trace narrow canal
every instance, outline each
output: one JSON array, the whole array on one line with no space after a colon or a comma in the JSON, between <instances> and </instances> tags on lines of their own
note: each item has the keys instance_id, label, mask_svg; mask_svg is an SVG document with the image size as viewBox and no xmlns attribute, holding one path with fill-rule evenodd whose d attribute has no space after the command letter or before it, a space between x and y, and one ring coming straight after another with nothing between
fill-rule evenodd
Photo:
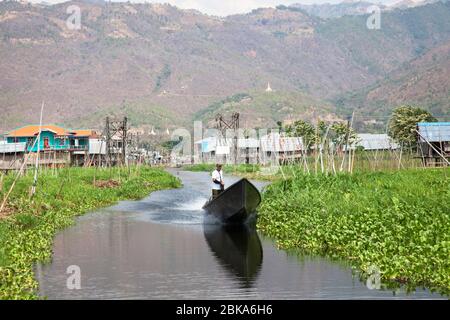
<instances>
[{"instance_id":1,"label":"narrow canal","mask_svg":"<svg viewBox=\"0 0 450 320\"><path fill-rule=\"evenodd\" d=\"M349 266L325 258L290 255L277 249L274 242L249 229L225 230L216 225L214 221L205 221L201 207L209 196L210 179L207 173L173 171L183 182L184 188L153 193L148 197L138 202L122 202L115 206L93 212L78 218L75 225L59 233L55 239L51 264L36 265L36 276L40 285L40 294L51 299L378 299L383 298L424 299L441 297L421 289L407 295L403 290L391 291L371 290L352 273ZM69 266L79 266L81 289L68 289L67 284ZM228 176L227 185L237 179ZM264 184L254 183L261 189Z\"/></svg>"}]
</instances>

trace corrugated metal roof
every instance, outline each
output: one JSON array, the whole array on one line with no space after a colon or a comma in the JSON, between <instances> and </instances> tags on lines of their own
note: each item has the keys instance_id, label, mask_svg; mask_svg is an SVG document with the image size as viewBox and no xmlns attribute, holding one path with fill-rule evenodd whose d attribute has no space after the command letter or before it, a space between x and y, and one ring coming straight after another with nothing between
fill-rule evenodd
<instances>
[{"instance_id":1,"label":"corrugated metal roof","mask_svg":"<svg viewBox=\"0 0 450 320\"><path fill-rule=\"evenodd\" d=\"M238 147L241 148L259 148L260 144L258 139L250 138L246 138L248 139L238 139Z\"/></svg>"},{"instance_id":2,"label":"corrugated metal roof","mask_svg":"<svg viewBox=\"0 0 450 320\"><path fill-rule=\"evenodd\" d=\"M430 142L439 142L450 141L450 122L433 122L429 123L418 123L419 131L422 137L420 138L423 142L424 138Z\"/></svg>"},{"instance_id":3,"label":"corrugated metal roof","mask_svg":"<svg viewBox=\"0 0 450 320\"><path fill-rule=\"evenodd\" d=\"M19 128L8 133L9 138L10 137L32 137L39 134L39 125L29 125L21 128ZM53 132L57 135L61 136L66 135L66 130L63 128L58 126L52 125L42 125L41 130L42 131L49 131Z\"/></svg>"},{"instance_id":4,"label":"corrugated metal roof","mask_svg":"<svg viewBox=\"0 0 450 320\"><path fill-rule=\"evenodd\" d=\"M278 133L271 133L271 134L261 137L261 147L262 151L267 152L290 152L303 150L303 142L301 137L287 137L282 134Z\"/></svg>"},{"instance_id":5,"label":"corrugated metal roof","mask_svg":"<svg viewBox=\"0 0 450 320\"><path fill-rule=\"evenodd\" d=\"M264 136L259 140L254 138L242 139L238 139L238 148L257 148L261 147L261 150L265 152L283 152L298 151L302 150L303 146L302 137L287 137L282 134L278 133L273 133ZM218 146L229 147L233 145L232 139L220 139L219 144L216 137L209 137L198 141L194 143L200 145L201 145L202 152L206 152L217 151Z\"/></svg>"},{"instance_id":6,"label":"corrugated metal roof","mask_svg":"<svg viewBox=\"0 0 450 320\"><path fill-rule=\"evenodd\" d=\"M96 132L93 130L86 129L82 129L80 130L73 130L67 131L71 134L72 134L77 137L87 137L96 136Z\"/></svg>"},{"instance_id":7,"label":"corrugated metal roof","mask_svg":"<svg viewBox=\"0 0 450 320\"><path fill-rule=\"evenodd\" d=\"M41 125L41 131L49 131L54 133L59 136L69 136L84 137L88 137L93 135L96 133L92 130L67 130L61 127L53 125ZM7 137L31 137L35 136L39 134L39 125L29 125L14 130L8 133Z\"/></svg>"},{"instance_id":8,"label":"corrugated metal roof","mask_svg":"<svg viewBox=\"0 0 450 320\"><path fill-rule=\"evenodd\" d=\"M202 139L194 143L201 145L202 152L206 153L213 151L219 152L219 146L222 154L223 154L224 150L229 149L233 144L233 139L220 139L218 142L216 137L210 137ZM259 148L259 140L251 138L246 139L238 139L238 148Z\"/></svg>"},{"instance_id":9,"label":"corrugated metal roof","mask_svg":"<svg viewBox=\"0 0 450 320\"><path fill-rule=\"evenodd\" d=\"M104 140L100 139L89 139L89 153L92 154L106 154L106 143Z\"/></svg>"},{"instance_id":10,"label":"corrugated metal roof","mask_svg":"<svg viewBox=\"0 0 450 320\"><path fill-rule=\"evenodd\" d=\"M433 127L436 126L450 126L450 122L422 122L417 124L420 126L424 126L422 127L429 126Z\"/></svg>"},{"instance_id":11,"label":"corrugated metal roof","mask_svg":"<svg viewBox=\"0 0 450 320\"><path fill-rule=\"evenodd\" d=\"M394 142L387 134L357 134L357 141L356 145L362 147L366 150L390 150L399 148L399 145Z\"/></svg>"},{"instance_id":12,"label":"corrugated metal roof","mask_svg":"<svg viewBox=\"0 0 450 320\"><path fill-rule=\"evenodd\" d=\"M204 153L206 153L217 150L216 149L217 141L216 137L209 137L205 138L194 143L201 145L201 151Z\"/></svg>"},{"instance_id":13,"label":"corrugated metal roof","mask_svg":"<svg viewBox=\"0 0 450 320\"><path fill-rule=\"evenodd\" d=\"M17 153L24 152L25 152L26 144L25 142L21 143L8 143L5 141L0 141L0 153L14 153L19 152Z\"/></svg>"}]
</instances>

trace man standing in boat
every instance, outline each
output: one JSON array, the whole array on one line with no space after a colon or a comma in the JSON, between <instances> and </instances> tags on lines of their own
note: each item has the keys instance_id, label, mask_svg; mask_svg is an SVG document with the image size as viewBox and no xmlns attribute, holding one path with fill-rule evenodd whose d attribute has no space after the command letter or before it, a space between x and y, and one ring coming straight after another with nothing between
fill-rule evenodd
<instances>
[{"instance_id":1,"label":"man standing in boat","mask_svg":"<svg viewBox=\"0 0 450 320\"><path fill-rule=\"evenodd\" d=\"M217 164L215 169L212 174L212 195L213 199L217 198L224 190L225 188L223 177L222 165L221 164Z\"/></svg>"}]
</instances>

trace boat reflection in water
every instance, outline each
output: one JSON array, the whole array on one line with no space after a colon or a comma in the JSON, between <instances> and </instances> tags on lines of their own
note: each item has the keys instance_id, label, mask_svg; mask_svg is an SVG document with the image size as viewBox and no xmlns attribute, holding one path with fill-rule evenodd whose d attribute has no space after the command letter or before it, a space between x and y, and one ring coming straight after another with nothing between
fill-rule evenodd
<instances>
[{"instance_id":1,"label":"boat reflection in water","mask_svg":"<svg viewBox=\"0 0 450 320\"><path fill-rule=\"evenodd\" d=\"M254 227L244 225L236 226L222 226L204 225L204 233L206 241L212 252L222 266L224 267L238 279L244 288L250 288L256 279L261 267L263 258L263 252L261 242L257 233Z\"/></svg>"}]
</instances>

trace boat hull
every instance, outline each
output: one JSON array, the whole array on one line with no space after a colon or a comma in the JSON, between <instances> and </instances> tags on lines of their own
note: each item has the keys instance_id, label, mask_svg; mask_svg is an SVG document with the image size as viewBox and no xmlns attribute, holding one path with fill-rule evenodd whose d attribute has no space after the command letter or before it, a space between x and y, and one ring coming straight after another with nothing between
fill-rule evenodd
<instances>
[{"instance_id":1,"label":"boat hull","mask_svg":"<svg viewBox=\"0 0 450 320\"><path fill-rule=\"evenodd\" d=\"M249 220L251 216L255 214L258 207L261 201L261 196L259 191L251 182L246 179L242 179L234 184L224 191L216 198L207 202L203 208L208 214L212 215L224 223L229 224L239 224L244 223Z\"/></svg>"}]
</instances>

